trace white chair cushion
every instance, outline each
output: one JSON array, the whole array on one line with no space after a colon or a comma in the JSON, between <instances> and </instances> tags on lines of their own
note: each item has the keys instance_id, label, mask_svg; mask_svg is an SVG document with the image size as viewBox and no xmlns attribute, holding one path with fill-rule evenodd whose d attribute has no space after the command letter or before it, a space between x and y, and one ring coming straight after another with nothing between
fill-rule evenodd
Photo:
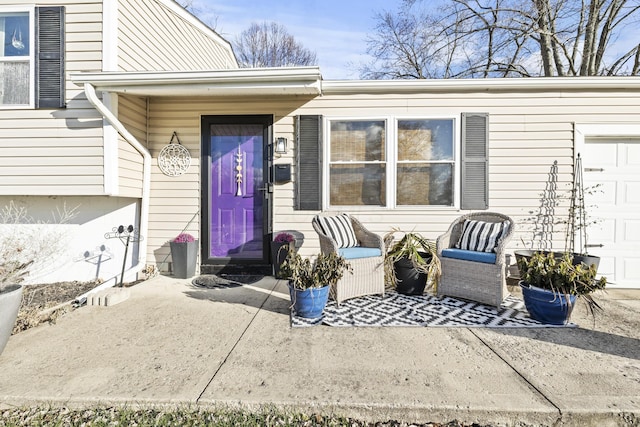
<instances>
[{"instance_id":1,"label":"white chair cushion","mask_svg":"<svg viewBox=\"0 0 640 427\"><path fill-rule=\"evenodd\" d=\"M348 248L358 246L357 238L348 214L338 214L340 215L328 216L322 216L318 215L314 217L314 221L318 224L323 233L335 240L339 248Z\"/></svg>"},{"instance_id":2,"label":"white chair cushion","mask_svg":"<svg viewBox=\"0 0 640 427\"><path fill-rule=\"evenodd\" d=\"M463 231L456 245L458 249L482 252L494 252L497 245L500 240L508 231L509 224L506 222L486 222L474 220L465 220L463 226Z\"/></svg>"}]
</instances>

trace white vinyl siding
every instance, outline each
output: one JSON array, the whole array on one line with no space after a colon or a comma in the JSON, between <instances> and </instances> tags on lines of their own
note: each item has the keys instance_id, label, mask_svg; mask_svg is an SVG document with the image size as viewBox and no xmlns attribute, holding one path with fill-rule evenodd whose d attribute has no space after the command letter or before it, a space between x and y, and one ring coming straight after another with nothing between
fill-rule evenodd
<instances>
[{"instance_id":1,"label":"white vinyl siding","mask_svg":"<svg viewBox=\"0 0 640 427\"><path fill-rule=\"evenodd\" d=\"M118 178L119 188L118 195L125 197L142 197L143 173L143 158L141 154L120 136L118 137ZM146 117L146 99L137 97L129 97L121 95L118 98L118 112L121 122L127 129L142 145L146 145L147 120Z\"/></svg>"},{"instance_id":2,"label":"white vinyl siding","mask_svg":"<svg viewBox=\"0 0 640 427\"><path fill-rule=\"evenodd\" d=\"M512 250L531 240L533 229L530 219L540 207L540 198L545 189L552 166L557 160L559 192L567 189L572 178L574 123L637 123L640 101L637 93L625 91L545 91L513 92L506 91L495 93L435 93L419 94L325 95L316 99L243 97L219 99L211 98L151 98L150 145L154 159L149 238L149 263L155 258L159 262L168 251L167 241L178 233L199 209L200 187L199 178L200 116L218 114L274 114L274 137L283 136L289 140L290 149L286 155L276 155L275 163L295 163L295 115L321 115L333 118L346 117L376 118L381 116L430 117L458 117L465 112L488 113L490 133L489 150L489 209L509 215L517 222L517 232L510 245ZM362 209L354 214L374 232L383 235L394 227L421 232L433 239L445 231L453 220L466 212L450 207L431 207L427 210L418 206L398 210ZM274 233L283 230L294 230L304 234L303 256L319 252L317 237L311 225L311 220L316 211L294 211L294 182L274 185ZM158 152L169 140L174 129L191 153L192 165L187 174L176 178L163 177L155 163ZM557 225L553 238L553 248L563 248L565 232ZM199 218L197 214L189 229L198 234ZM558 220L563 217L567 206L559 206L556 211ZM160 248L154 255L154 248Z\"/></svg>"},{"instance_id":3,"label":"white vinyl siding","mask_svg":"<svg viewBox=\"0 0 640 427\"><path fill-rule=\"evenodd\" d=\"M67 78L66 87L67 109L37 110L0 110L0 195L95 195L104 193L102 119L90 104L85 100L82 88L72 84ZM101 19L102 2L95 0L40 0L34 6L65 6L66 38L66 73L85 71L99 71L101 67L101 52L100 41L102 24ZM15 0L0 0L0 6L16 4Z\"/></svg>"},{"instance_id":4,"label":"white vinyl siding","mask_svg":"<svg viewBox=\"0 0 640 427\"><path fill-rule=\"evenodd\" d=\"M202 70L237 68L229 46L192 25L183 18L157 0L118 0L118 67L120 71L157 71Z\"/></svg>"}]
</instances>

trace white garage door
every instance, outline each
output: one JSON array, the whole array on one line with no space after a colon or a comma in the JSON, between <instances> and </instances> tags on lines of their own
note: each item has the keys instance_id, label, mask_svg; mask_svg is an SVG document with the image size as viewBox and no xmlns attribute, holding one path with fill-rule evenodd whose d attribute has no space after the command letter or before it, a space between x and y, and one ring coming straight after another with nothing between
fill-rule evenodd
<instances>
[{"instance_id":1,"label":"white garage door","mask_svg":"<svg viewBox=\"0 0 640 427\"><path fill-rule=\"evenodd\" d=\"M588 207L588 215L599 222L590 226L588 235L589 253L600 256L601 260L599 271L616 287L627 287L640 288L640 139L587 139L583 155L584 183L585 189L601 184L593 194L585 194L585 203Z\"/></svg>"}]
</instances>

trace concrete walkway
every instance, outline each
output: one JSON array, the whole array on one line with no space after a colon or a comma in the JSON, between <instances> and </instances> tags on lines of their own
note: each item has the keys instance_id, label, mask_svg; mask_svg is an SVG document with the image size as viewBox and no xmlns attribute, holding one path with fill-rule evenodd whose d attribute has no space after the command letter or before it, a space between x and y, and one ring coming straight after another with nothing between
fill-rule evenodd
<instances>
[{"instance_id":1,"label":"concrete walkway","mask_svg":"<svg viewBox=\"0 0 640 427\"><path fill-rule=\"evenodd\" d=\"M209 289L194 286L189 281L160 276L130 288L131 298L114 306L85 306L63 317L54 325L43 325L12 337L0 358L0 407L38 403L75 406L99 403L233 405L256 408L264 404L276 404L303 411L323 411L373 421L400 420L423 423L455 420L500 425L594 425L640 425L640 291L610 291L599 299L606 310L593 324L580 305L572 319L581 328L492 329L474 328L334 328L322 326L292 330L289 325L288 294L285 283L269 277L240 287Z\"/></svg>"}]
</instances>

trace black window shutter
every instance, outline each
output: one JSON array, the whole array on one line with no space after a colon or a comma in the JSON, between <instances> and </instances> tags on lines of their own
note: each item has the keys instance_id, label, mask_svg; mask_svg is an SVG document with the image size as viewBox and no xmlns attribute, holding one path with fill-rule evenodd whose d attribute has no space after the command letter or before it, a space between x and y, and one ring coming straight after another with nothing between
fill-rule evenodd
<instances>
[{"instance_id":1,"label":"black window shutter","mask_svg":"<svg viewBox=\"0 0 640 427\"><path fill-rule=\"evenodd\" d=\"M302 115L296 117L296 146L297 150L296 187L296 199L295 208L298 210L321 210L322 204L322 116L318 115Z\"/></svg>"},{"instance_id":2,"label":"black window shutter","mask_svg":"<svg viewBox=\"0 0 640 427\"><path fill-rule=\"evenodd\" d=\"M56 7L36 7L36 108L65 108L64 40L64 6Z\"/></svg>"},{"instance_id":3,"label":"black window shutter","mask_svg":"<svg viewBox=\"0 0 640 427\"><path fill-rule=\"evenodd\" d=\"M488 209L488 195L489 191L488 184L488 152L489 130L489 115L486 113L462 113L462 155L461 208L465 210L484 210Z\"/></svg>"}]
</instances>

